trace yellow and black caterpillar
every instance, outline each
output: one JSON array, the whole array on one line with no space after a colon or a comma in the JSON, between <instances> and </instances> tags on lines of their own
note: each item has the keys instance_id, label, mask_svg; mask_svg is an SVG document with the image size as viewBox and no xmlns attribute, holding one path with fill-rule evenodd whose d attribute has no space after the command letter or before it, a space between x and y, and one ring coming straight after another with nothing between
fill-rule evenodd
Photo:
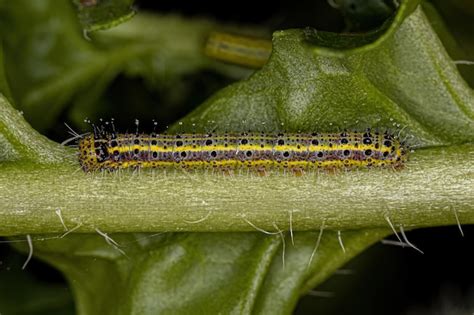
<instances>
[{"instance_id":1,"label":"yellow and black caterpillar","mask_svg":"<svg viewBox=\"0 0 474 315\"><path fill-rule=\"evenodd\" d=\"M118 134L114 133L90 134L82 138L79 143L80 161L83 170L87 172L98 170L111 170L131 168L160 168L211 169L229 170L247 168L262 171L273 169L287 169L293 171L302 171L321 168L326 169L374 167L384 167L399 168L403 166L407 158L407 148L394 136L388 133L372 132L368 130L364 132L348 132L329 134L283 134L246 133L236 134L178 134L174 135L162 134Z\"/></svg>"}]
</instances>

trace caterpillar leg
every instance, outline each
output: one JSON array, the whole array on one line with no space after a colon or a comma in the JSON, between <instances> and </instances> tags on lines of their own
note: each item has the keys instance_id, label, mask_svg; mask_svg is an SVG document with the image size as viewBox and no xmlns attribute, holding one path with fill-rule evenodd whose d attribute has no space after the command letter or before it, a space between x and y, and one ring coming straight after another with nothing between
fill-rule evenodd
<instances>
[{"instance_id":1,"label":"caterpillar leg","mask_svg":"<svg viewBox=\"0 0 474 315\"><path fill-rule=\"evenodd\" d=\"M304 170L301 168L292 168L290 169L293 174L298 177L301 177L305 175L305 170Z\"/></svg>"},{"instance_id":2,"label":"caterpillar leg","mask_svg":"<svg viewBox=\"0 0 474 315\"><path fill-rule=\"evenodd\" d=\"M264 177L269 175L269 174L266 168L262 167L263 168L258 168L256 171L258 175Z\"/></svg>"},{"instance_id":3,"label":"caterpillar leg","mask_svg":"<svg viewBox=\"0 0 474 315\"><path fill-rule=\"evenodd\" d=\"M229 168L225 168L221 170L222 175L232 177L234 176L234 170Z\"/></svg>"}]
</instances>

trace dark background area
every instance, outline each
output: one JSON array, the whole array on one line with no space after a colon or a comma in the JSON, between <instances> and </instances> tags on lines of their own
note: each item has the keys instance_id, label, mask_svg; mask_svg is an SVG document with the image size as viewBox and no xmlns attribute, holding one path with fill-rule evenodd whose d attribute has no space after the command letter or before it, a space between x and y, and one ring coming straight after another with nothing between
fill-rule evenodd
<instances>
[{"instance_id":1,"label":"dark background area","mask_svg":"<svg viewBox=\"0 0 474 315\"><path fill-rule=\"evenodd\" d=\"M474 311L474 258L472 254L474 247L474 226L463 226L465 236L461 237L457 226L413 230L407 233L409 240L424 251L424 256L412 249L377 244L353 260L343 269L347 271L335 275L312 293L301 298L295 314L401 314L418 315L437 314L472 315ZM334 1L345 5L338 10L329 5L327 1L300 1L296 3L287 1L259 2L244 0L235 3L203 1L149 1L141 0L136 3L137 10L147 10L163 13L177 13L190 17L210 17L221 22L266 25L270 30L310 26L322 30L337 32L362 32L377 27L389 17L394 1L379 1L378 9L360 7L360 1ZM160 126L172 124L217 90L233 81L208 70L183 79L194 102L185 102L177 108L154 108L153 104L162 103L160 91L152 90L139 78L117 77L106 92L106 97L111 99L112 106L103 108L105 117L112 108L116 120L124 124L121 129L133 127L133 118L140 118L150 125L150 113L160 112ZM29 309L42 309L37 305L49 305L48 310L41 314L73 314L73 303L65 281L59 272L34 258L24 271L20 269L27 256L16 253L8 244L0 243L0 305L2 299L13 299L23 306L27 305L29 297L36 297L36 304ZM465 38L474 34L474 5L469 1L453 1L449 3L440 0L434 2L455 36L467 50L471 44ZM60 142L69 136L63 124L66 120L65 114L46 135ZM34 314L25 311L16 313L1 313L2 315L15 314ZM25 292L25 283L30 283L31 291ZM11 278L15 279L14 283L18 287L11 288ZM130 108L129 103L141 104ZM50 295L57 297L51 301ZM470 20L472 25L466 26ZM316 295L330 295L323 297Z\"/></svg>"},{"instance_id":2,"label":"dark background area","mask_svg":"<svg viewBox=\"0 0 474 315\"><path fill-rule=\"evenodd\" d=\"M474 258L472 254L474 242L474 226L463 226L465 237L461 236L458 228L454 226L415 230L407 233L407 238L425 253L421 254L413 249L387 245L379 243L353 260L345 267L350 273L336 275L314 290L332 292L334 297L322 297L306 296L301 299L295 314L363 314L456 315L471 315L474 310ZM393 236L388 239L396 240Z\"/></svg>"}]
</instances>

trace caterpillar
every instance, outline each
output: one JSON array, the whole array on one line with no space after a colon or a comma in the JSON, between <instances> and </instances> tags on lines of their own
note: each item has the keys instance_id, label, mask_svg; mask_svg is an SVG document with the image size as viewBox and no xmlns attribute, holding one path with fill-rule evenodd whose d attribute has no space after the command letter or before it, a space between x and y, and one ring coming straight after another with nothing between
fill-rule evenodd
<instances>
[{"instance_id":1,"label":"caterpillar","mask_svg":"<svg viewBox=\"0 0 474 315\"><path fill-rule=\"evenodd\" d=\"M369 167L383 167L402 168L407 158L407 147L394 136L386 132L382 133L368 131L362 132L349 132L322 134L315 133L309 134L279 134L251 133L229 134L137 134L97 133L85 135L79 142L79 158L82 169L86 172L101 170L112 170L132 168L165 168L174 167L189 169L212 169L229 170L247 168L262 172L271 169L286 169L298 172L314 169L347 169Z\"/></svg>"},{"instance_id":2,"label":"caterpillar","mask_svg":"<svg viewBox=\"0 0 474 315\"><path fill-rule=\"evenodd\" d=\"M261 68L268 60L270 56L272 48L272 42L269 40L253 38L217 32L214 32L210 34L205 46L204 51L207 56L227 62L244 66L255 68Z\"/></svg>"}]
</instances>

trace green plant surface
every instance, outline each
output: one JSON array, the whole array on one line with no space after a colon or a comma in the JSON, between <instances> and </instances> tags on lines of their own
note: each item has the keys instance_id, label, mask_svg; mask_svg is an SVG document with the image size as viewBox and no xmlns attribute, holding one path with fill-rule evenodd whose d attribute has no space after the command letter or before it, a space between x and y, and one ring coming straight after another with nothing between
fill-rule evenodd
<instances>
[{"instance_id":1,"label":"green plant surface","mask_svg":"<svg viewBox=\"0 0 474 315\"><path fill-rule=\"evenodd\" d=\"M219 312L233 314L290 314L300 296L327 278L348 260L391 232L387 219L398 229L457 224L457 216L462 224L474 224L474 158L472 145L474 102L473 92L461 77L421 6L412 1L404 1L395 15L377 30L366 35L350 36L295 29L274 32L272 56L266 66L249 77L220 91L173 127L173 131L187 131L194 124L200 130L338 132L344 129L362 129L395 130L416 148L405 168L397 171L375 169L333 173L323 172L301 176L275 174L265 177L248 174L229 176L199 172L127 172L86 174L81 171L73 150L50 141L33 130L10 104L35 111L31 116L45 118L56 115L72 95L80 94L100 68L66 67L68 59L58 60L33 54L32 62L64 62L63 67L43 81L37 80L29 67L14 69L14 36L5 39L5 78L0 78L0 158L0 236L33 235L34 254L62 271L71 284L78 314L206 314ZM132 20L102 35L95 46L78 35L74 40L87 51L78 64L104 61L95 52L107 41L122 43L127 26ZM80 52L73 44L57 48L59 52L70 49L69 57ZM59 14L68 22L74 21L73 12L69 9ZM25 252L30 249L21 241L16 247ZM33 94L22 96L28 85ZM49 101L53 112L45 112ZM81 71L75 77L67 71ZM145 35L137 43L149 41ZM14 11L18 8L12 4L7 7Z\"/></svg>"}]
</instances>

